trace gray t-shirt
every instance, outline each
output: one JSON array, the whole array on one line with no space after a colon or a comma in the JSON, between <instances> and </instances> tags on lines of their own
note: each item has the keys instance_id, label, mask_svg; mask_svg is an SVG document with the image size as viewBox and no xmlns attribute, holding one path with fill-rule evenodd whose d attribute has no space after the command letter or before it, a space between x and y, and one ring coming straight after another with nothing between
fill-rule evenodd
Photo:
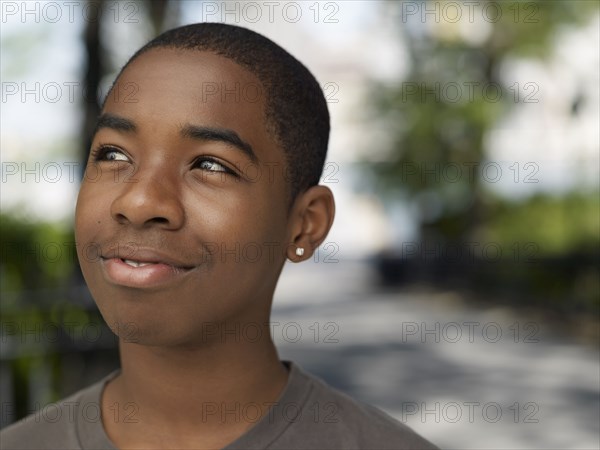
<instances>
[{"instance_id":1,"label":"gray t-shirt","mask_svg":"<svg viewBox=\"0 0 600 450\"><path fill-rule=\"evenodd\" d=\"M224 449L229 450L272 449L320 449L373 449L435 449L436 447L418 435L409 428L376 408L359 402L329 386L321 380L305 372L294 363L285 362L290 372L287 384L278 401L266 408L267 413L245 433ZM118 370L89 387L84 389L65 399L0 431L0 450L25 449L64 450L77 449L95 450L104 449L117 449L105 432L100 415L101 394L106 383L118 374ZM247 419L257 412L257 408L248 408L241 412ZM128 420L126 413L121 420Z\"/></svg>"}]
</instances>

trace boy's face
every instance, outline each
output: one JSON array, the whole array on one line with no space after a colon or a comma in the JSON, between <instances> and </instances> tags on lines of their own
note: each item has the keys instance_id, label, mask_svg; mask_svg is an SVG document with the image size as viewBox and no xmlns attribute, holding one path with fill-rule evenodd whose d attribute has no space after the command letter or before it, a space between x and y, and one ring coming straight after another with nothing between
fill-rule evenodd
<instances>
[{"instance_id":1,"label":"boy's face","mask_svg":"<svg viewBox=\"0 0 600 450\"><path fill-rule=\"evenodd\" d=\"M288 202L283 153L265 127L264 98L256 88L261 85L252 74L230 60L207 52L155 49L140 56L123 73L105 105L91 150L104 149L100 155L90 157L77 201L75 229L79 259L84 277L107 323L121 338L151 345L186 345L203 342L214 335L215 325L223 321L260 323L268 320L271 298L284 261L289 237L287 226ZM157 263L139 267L125 263L122 259Z\"/></svg>"}]
</instances>

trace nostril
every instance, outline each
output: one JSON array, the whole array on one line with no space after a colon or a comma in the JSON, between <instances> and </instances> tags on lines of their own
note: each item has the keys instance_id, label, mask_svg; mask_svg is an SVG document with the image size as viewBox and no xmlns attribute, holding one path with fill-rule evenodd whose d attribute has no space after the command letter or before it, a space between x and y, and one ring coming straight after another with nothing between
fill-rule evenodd
<instances>
[{"instance_id":1,"label":"nostril","mask_svg":"<svg viewBox=\"0 0 600 450\"><path fill-rule=\"evenodd\" d=\"M115 218L118 223L124 223L128 220L126 216L120 213L119 213L115 215Z\"/></svg>"}]
</instances>

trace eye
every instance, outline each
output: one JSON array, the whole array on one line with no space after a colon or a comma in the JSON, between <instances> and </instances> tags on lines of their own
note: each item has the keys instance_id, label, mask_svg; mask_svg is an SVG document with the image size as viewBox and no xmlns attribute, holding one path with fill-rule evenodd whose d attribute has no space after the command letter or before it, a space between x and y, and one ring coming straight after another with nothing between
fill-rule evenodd
<instances>
[{"instance_id":1,"label":"eye","mask_svg":"<svg viewBox=\"0 0 600 450\"><path fill-rule=\"evenodd\" d=\"M224 165L212 158L206 157L200 157L193 163L193 168L198 168L205 171L212 172L219 172L234 175L236 174L233 171Z\"/></svg>"},{"instance_id":2,"label":"eye","mask_svg":"<svg viewBox=\"0 0 600 450\"><path fill-rule=\"evenodd\" d=\"M116 147L112 146L102 146L94 151L93 156L94 161L128 161L129 159L125 154L125 153Z\"/></svg>"}]
</instances>

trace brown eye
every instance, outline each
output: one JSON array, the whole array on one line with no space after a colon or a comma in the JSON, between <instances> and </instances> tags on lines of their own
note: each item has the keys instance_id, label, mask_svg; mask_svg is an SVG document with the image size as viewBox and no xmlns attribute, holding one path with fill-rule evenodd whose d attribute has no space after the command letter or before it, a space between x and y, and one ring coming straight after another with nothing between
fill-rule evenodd
<instances>
[{"instance_id":1,"label":"brown eye","mask_svg":"<svg viewBox=\"0 0 600 450\"><path fill-rule=\"evenodd\" d=\"M217 163L214 161L206 159L203 159L195 166L204 170L205 170L217 172L225 172L226 170L221 164Z\"/></svg>"},{"instance_id":2,"label":"brown eye","mask_svg":"<svg viewBox=\"0 0 600 450\"><path fill-rule=\"evenodd\" d=\"M110 150L106 152L104 156L106 160L116 161L119 160L126 161L127 157L120 152L116 150Z\"/></svg>"},{"instance_id":3,"label":"brown eye","mask_svg":"<svg viewBox=\"0 0 600 450\"><path fill-rule=\"evenodd\" d=\"M115 147L109 146L103 146L98 149L95 153L94 157L94 161L128 161L128 158L122 151Z\"/></svg>"},{"instance_id":4,"label":"brown eye","mask_svg":"<svg viewBox=\"0 0 600 450\"><path fill-rule=\"evenodd\" d=\"M230 174L235 176L236 174L230 169L224 165L217 161L211 158L205 157L201 157L196 160L192 168L200 169L209 172L214 172L225 173Z\"/></svg>"}]
</instances>

